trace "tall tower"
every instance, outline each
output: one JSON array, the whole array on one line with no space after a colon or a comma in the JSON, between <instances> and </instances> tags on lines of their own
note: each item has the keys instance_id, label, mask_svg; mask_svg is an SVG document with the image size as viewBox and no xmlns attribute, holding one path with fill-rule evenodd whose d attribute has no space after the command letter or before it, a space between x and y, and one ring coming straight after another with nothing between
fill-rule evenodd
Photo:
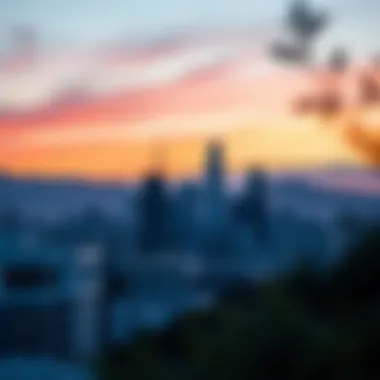
<instances>
[{"instance_id":1,"label":"tall tower","mask_svg":"<svg viewBox=\"0 0 380 380\"><path fill-rule=\"evenodd\" d=\"M206 154L204 188L204 193L202 205L202 212L203 216L202 220L204 228L205 237L209 244L215 248L208 248L219 252L221 249L220 244L225 236L228 219L228 208L225 185L225 168L223 145L215 140L208 145L206 152Z\"/></svg>"},{"instance_id":2,"label":"tall tower","mask_svg":"<svg viewBox=\"0 0 380 380\"><path fill-rule=\"evenodd\" d=\"M247 177L246 186L245 202L244 207L250 223L256 232L256 235L263 239L267 237L269 232L269 219L268 201L269 203L268 194L268 181L266 173L261 168L255 168L250 170Z\"/></svg>"},{"instance_id":3,"label":"tall tower","mask_svg":"<svg viewBox=\"0 0 380 380\"><path fill-rule=\"evenodd\" d=\"M217 141L214 141L209 144L207 148L206 165L206 185L209 191L213 191L215 196L217 193L222 193L224 189L224 153L222 144Z\"/></svg>"},{"instance_id":4,"label":"tall tower","mask_svg":"<svg viewBox=\"0 0 380 380\"><path fill-rule=\"evenodd\" d=\"M171 204L165 179L165 167L164 154L162 146L154 144L152 148L152 161L150 171L144 181L140 190L138 202L139 238L140 250L145 253L156 253L168 249L170 244L170 228Z\"/></svg>"},{"instance_id":5,"label":"tall tower","mask_svg":"<svg viewBox=\"0 0 380 380\"><path fill-rule=\"evenodd\" d=\"M205 222L216 225L221 219L223 212L225 200L224 201L225 184L224 171L225 173L224 164L224 156L223 147L218 141L213 141L208 145L206 153L205 171L204 202L204 210Z\"/></svg>"}]
</instances>

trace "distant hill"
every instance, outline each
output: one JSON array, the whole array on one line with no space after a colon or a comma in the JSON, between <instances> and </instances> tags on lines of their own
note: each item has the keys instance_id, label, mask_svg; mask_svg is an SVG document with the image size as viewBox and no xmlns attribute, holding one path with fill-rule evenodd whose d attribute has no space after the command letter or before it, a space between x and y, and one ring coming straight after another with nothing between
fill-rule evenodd
<instances>
[{"instance_id":1,"label":"distant hill","mask_svg":"<svg viewBox=\"0 0 380 380\"><path fill-rule=\"evenodd\" d=\"M28 217L42 219L56 219L76 214L81 212L90 207L94 207L111 216L118 217L125 217L128 211L128 199L132 196L133 189L121 183L97 183L78 180L64 180L58 179L54 180L29 178L25 179L15 178L5 175L0 175L0 212L9 208L13 208L22 214Z\"/></svg>"}]
</instances>

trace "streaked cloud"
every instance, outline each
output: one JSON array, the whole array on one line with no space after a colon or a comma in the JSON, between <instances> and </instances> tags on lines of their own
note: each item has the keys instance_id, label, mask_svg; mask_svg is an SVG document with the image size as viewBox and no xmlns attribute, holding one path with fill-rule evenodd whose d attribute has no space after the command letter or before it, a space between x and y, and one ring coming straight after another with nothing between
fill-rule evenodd
<instances>
[{"instance_id":1,"label":"streaked cloud","mask_svg":"<svg viewBox=\"0 0 380 380\"><path fill-rule=\"evenodd\" d=\"M316 165L334 160L341 162L359 162L357 158L340 134L322 129L318 120L295 117L290 112L290 106L295 96L335 80L320 72L309 73L282 67L268 59L265 40L248 38L245 34L237 36L215 35L202 38L186 38L138 48L112 47L61 52L57 55L42 56L14 69L4 66L0 74L6 85L0 91L3 109L10 106L14 113L0 115L0 166L21 174L36 173L47 175L78 175L96 177L139 176L146 170L151 144L163 143L170 156L170 173L177 176L197 171L204 141L217 135L225 139L233 170L239 170L251 163L260 163L272 168L300 165ZM351 92L351 81L345 79L345 92Z\"/></svg>"},{"instance_id":2,"label":"streaked cloud","mask_svg":"<svg viewBox=\"0 0 380 380\"><path fill-rule=\"evenodd\" d=\"M252 41L248 40L232 39L224 41L216 39L204 43L190 44L186 41L168 51L158 54L139 57L127 51L116 61L107 59L111 53L103 52L75 52L57 56L43 56L26 63L21 69L15 70L12 64L0 70L0 78L2 85L0 89L0 108L16 111L32 110L36 108L47 107L52 102L71 91L80 91L89 97L107 95L123 91L138 91L168 84L179 80L200 70L209 68L222 62L227 62L245 54L248 50L256 51L258 46L252 46Z\"/></svg>"}]
</instances>

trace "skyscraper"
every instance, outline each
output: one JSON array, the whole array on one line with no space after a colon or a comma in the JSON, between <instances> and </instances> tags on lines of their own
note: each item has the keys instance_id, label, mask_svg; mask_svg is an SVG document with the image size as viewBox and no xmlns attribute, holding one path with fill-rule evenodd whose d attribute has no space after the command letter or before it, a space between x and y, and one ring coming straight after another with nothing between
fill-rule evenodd
<instances>
[{"instance_id":1,"label":"skyscraper","mask_svg":"<svg viewBox=\"0 0 380 380\"><path fill-rule=\"evenodd\" d=\"M228 236L228 206L225 179L225 171L224 152L222 144L217 141L212 141L208 146L206 151L205 172L202 206L202 221L204 237L204 241L206 245L206 250L218 254L225 250L228 245L226 240Z\"/></svg>"},{"instance_id":2,"label":"skyscraper","mask_svg":"<svg viewBox=\"0 0 380 380\"><path fill-rule=\"evenodd\" d=\"M246 182L246 189L243 198L243 207L246 218L246 222L250 225L258 238L263 239L267 237L269 225L268 222L268 187L267 178L265 172L257 168L251 170L248 174Z\"/></svg>"},{"instance_id":3,"label":"skyscraper","mask_svg":"<svg viewBox=\"0 0 380 380\"><path fill-rule=\"evenodd\" d=\"M191 182L185 182L181 187L177 195L173 214L175 226L175 233L177 246L180 250L189 251L193 250L196 246L198 234L197 215L197 211L198 189Z\"/></svg>"},{"instance_id":4,"label":"skyscraper","mask_svg":"<svg viewBox=\"0 0 380 380\"><path fill-rule=\"evenodd\" d=\"M208 187L216 191L220 192L223 190L224 182L224 170L225 172L224 163L224 152L223 147L221 143L217 141L213 141L207 146L206 157L206 182Z\"/></svg>"},{"instance_id":5,"label":"skyscraper","mask_svg":"<svg viewBox=\"0 0 380 380\"><path fill-rule=\"evenodd\" d=\"M145 182L142 187L138 201L139 234L140 248L143 253L153 253L164 250L168 248L170 212L170 206L168 196L166 189L165 182L159 175L151 175Z\"/></svg>"},{"instance_id":6,"label":"skyscraper","mask_svg":"<svg viewBox=\"0 0 380 380\"><path fill-rule=\"evenodd\" d=\"M206 220L215 226L217 222L220 222L225 210L225 179L224 156L223 146L218 141L213 141L207 146L206 157L204 196L205 216Z\"/></svg>"},{"instance_id":7,"label":"skyscraper","mask_svg":"<svg viewBox=\"0 0 380 380\"><path fill-rule=\"evenodd\" d=\"M163 143L155 141L150 151L150 165L149 172L140 190L137 202L138 207L137 211L139 248L142 253L155 253L162 252L170 248L171 240L171 202L165 177L166 168L165 151Z\"/></svg>"}]
</instances>

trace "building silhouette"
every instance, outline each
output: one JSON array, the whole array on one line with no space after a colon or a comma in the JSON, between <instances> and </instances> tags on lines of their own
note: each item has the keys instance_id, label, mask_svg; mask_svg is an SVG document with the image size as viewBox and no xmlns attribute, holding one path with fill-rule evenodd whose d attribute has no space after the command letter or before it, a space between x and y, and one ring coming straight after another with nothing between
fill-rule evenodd
<instances>
[{"instance_id":1,"label":"building silhouette","mask_svg":"<svg viewBox=\"0 0 380 380\"><path fill-rule=\"evenodd\" d=\"M98 355L101 345L100 337L102 318L101 302L103 278L102 271L103 252L97 245L84 247L57 246L41 241L33 245L16 244L24 239L20 232L17 242L6 235L0 235L0 243L4 249L0 258L1 271L0 276L0 323L1 327L0 354L7 355L33 357L47 356L69 362L79 359L91 359Z\"/></svg>"},{"instance_id":2,"label":"building silhouette","mask_svg":"<svg viewBox=\"0 0 380 380\"><path fill-rule=\"evenodd\" d=\"M170 206L165 181L160 175L154 174L145 180L139 194L138 205L139 229L139 239L140 251L143 253L152 253L168 249L169 238Z\"/></svg>"},{"instance_id":3,"label":"building silhouette","mask_svg":"<svg viewBox=\"0 0 380 380\"><path fill-rule=\"evenodd\" d=\"M175 204L173 211L173 223L174 231L173 236L175 237L177 250L185 251L191 251L196 249L198 237L197 219L198 195L199 195L197 187L193 184L189 182L184 182L176 195Z\"/></svg>"},{"instance_id":4,"label":"building silhouette","mask_svg":"<svg viewBox=\"0 0 380 380\"><path fill-rule=\"evenodd\" d=\"M171 248L171 243L172 211L171 202L165 177L165 158L163 146L155 144L152 148L152 169L143 183L140 189L137 200L138 238L139 252L146 254L150 254L165 251Z\"/></svg>"},{"instance_id":5,"label":"building silhouette","mask_svg":"<svg viewBox=\"0 0 380 380\"><path fill-rule=\"evenodd\" d=\"M229 232L231 232L229 228L229 208L226 190L225 164L224 149L223 145L218 141L212 141L206 148L204 180L203 192L201 202L201 212L202 218L201 223L203 227L203 249L207 252L214 255L220 255L226 253L229 249Z\"/></svg>"},{"instance_id":6,"label":"building silhouette","mask_svg":"<svg viewBox=\"0 0 380 380\"><path fill-rule=\"evenodd\" d=\"M238 223L244 225L254 236L260 240L266 240L269 236L269 210L268 181L265 172L259 169L251 169L247 175L243 193L238 202L236 209L236 216Z\"/></svg>"}]
</instances>

